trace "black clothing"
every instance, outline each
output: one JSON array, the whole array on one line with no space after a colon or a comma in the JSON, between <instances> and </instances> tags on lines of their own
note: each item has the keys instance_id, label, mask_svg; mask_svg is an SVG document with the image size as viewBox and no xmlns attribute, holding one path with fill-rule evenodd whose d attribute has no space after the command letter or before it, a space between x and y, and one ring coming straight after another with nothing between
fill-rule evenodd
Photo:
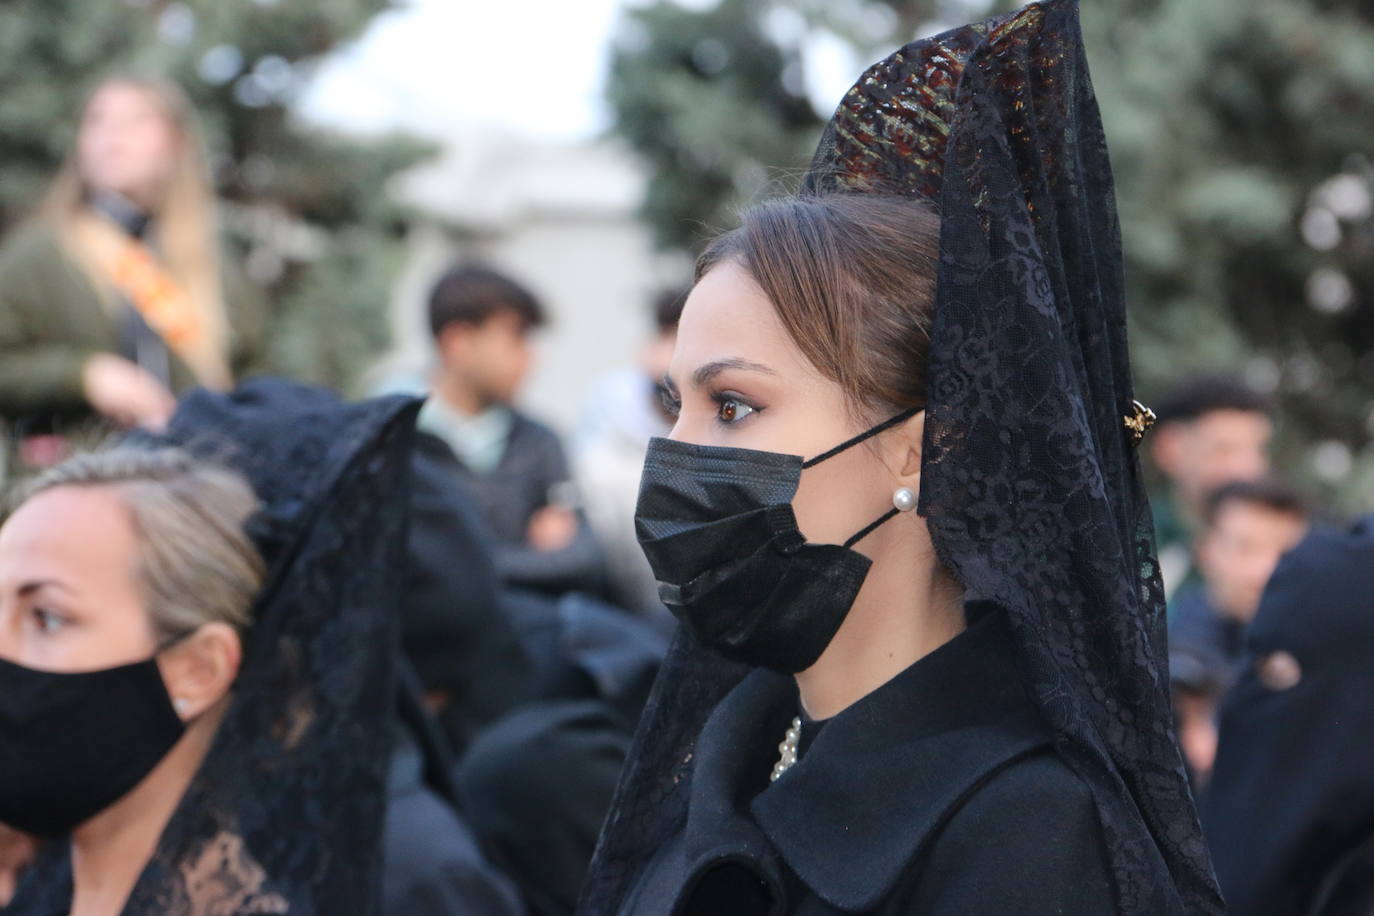
<instances>
[{"instance_id":1,"label":"black clothing","mask_svg":"<svg viewBox=\"0 0 1374 916\"><path fill-rule=\"evenodd\" d=\"M559 551L539 551L527 545L527 528L534 513L548 505L558 487L568 485L571 475L561 442L552 430L512 408L512 426L498 465L490 472L479 472L465 466L456 456L452 459L474 502L495 539L492 547L499 576L509 586L539 590L555 594L576 590L599 593L606 588L604 563L600 548L585 519L580 517L577 535L571 544ZM418 436L427 451L439 446L451 452L441 438L422 431Z\"/></svg>"},{"instance_id":2,"label":"black clothing","mask_svg":"<svg viewBox=\"0 0 1374 916\"><path fill-rule=\"evenodd\" d=\"M558 700L528 705L479 736L454 772L463 810L491 860L518 882L531 912L535 916L571 915L631 741L631 727L604 703L594 700Z\"/></svg>"},{"instance_id":3,"label":"black clothing","mask_svg":"<svg viewBox=\"0 0 1374 916\"><path fill-rule=\"evenodd\" d=\"M1191 686L1223 692L1232 684L1244 656L1245 626L1243 622L1220 614L1208 599L1205 588L1199 585L1185 589L1175 598L1173 618L1169 621L1168 630L1171 660L1177 657L1181 664L1171 664L1171 674L1177 682L1183 674L1183 680Z\"/></svg>"},{"instance_id":4,"label":"black clothing","mask_svg":"<svg viewBox=\"0 0 1374 916\"><path fill-rule=\"evenodd\" d=\"M458 754L476 732L532 698L535 670L518 632L503 609L503 588L494 569L490 537L470 501L467 490L457 479L463 469L447 445L433 436L419 434L411 463L412 482L406 572L400 603L402 645L425 690L442 692L449 698L441 717L453 751Z\"/></svg>"},{"instance_id":5,"label":"black clothing","mask_svg":"<svg viewBox=\"0 0 1374 916\"><path fill-rule=\"evenodd\" d=\"M1115 905L1090 788L1053 753L1054 736L1019 683L1005 621L991 614L825 724L792 767L771 785L766 778L778 755L777 742L798 708L795 680L762 670L751 673L715 710L701 734L685 829L659 850L626 903L625 913L710 914L747 911L718 905L742 886L758 890L756 914L884 913L969 914L1112 913Z\"/></svg>"},{"instance_id":6,"label":"black clothing","mask_svg":"<svg viewBox=\"0 0 1374 916\"><path fill-rule=\"evenodd\" d=\"M1279 561L1248 631L1247 646L1254 663L1246 665L1221 710L1217 759L1200 807L1221 886L1235 916L1289 916L1293 914L1374 913L1374 778L1374 663L1374 614L1370 614L1370 597L1374 592L1374 515L1345 532L1317 528ZM1321 908L1314 905L1325 884L1328 895Z\"/></svg>"},{"instance_id":7,"label":"black clothing","mask_svg":"<svg viewBox=\"0 0 1374 916\"><path fill-rule=\"evenodd\" d=\"M388 802L383 840L385 866L383 880L384 912L390 914L423 914L427 916L521 916L525 911L515 886L485 860L469 827L449 804L425 784L423 756L408 734L399 729L388 781Z\"/></svg>"},{"instance_id":8,"label":"black clothing","mask_svg":"<svg viewBox=\"0 0 1374 916\"><path fill-rule=\"evenodd\" d=\"M938 558L964 588L968 607L1007 615L1017 670L1055 740L1056 756L1090 789L1112 878L1116 913L1149 916L1222 912L1174 732L1166 672L1163 592L1130 418L1144 425L1132 397L1119 234L1110 164L1086 65L1076 2L1052 0L909 45L868 70L837 107L801 193L899 195L939 209L941 233L929 356L919 512L927 522ZM587 913L615 913L663 841L684 831L695 773L713 763L696 743L705 720L748 671L679 639L650 700L583 897ZM850 855L836 856L837 868L864 868ZM1035 881L1061 881L1047 872Z\"/></svg>"},{"instance_id":9,"label":"black clothing","mask_svg":"<svg viewBox=\"0 0 1374 916\"><path fill-rule=\"evenodd\" d=\"M667 649L666 641L650 623L591 597L574 593L554 599L540 593L509 590L504 593L503 605L535 666L533 694L538 700L596 699L604 702L630 728L638 720Z\"/></svg>"},{"instance_id":10,"label":"black clothing","mask_svg":"<svg viewBox=\"0 0 1374 916\"><path fill-rule=\"evenodd\" d=\"M400 603L403 644L426 690L445 692L449 701L438 717L458 763L452 774L464 820L481 846L517 884L521 898L536 915L570 913L613 793L633 729L666 648L660 635L644 622L586 596L571 594L556 599L544 593L511 589L499 581L492 558L495 540L472 504L461 464L444 441L421 433L411 465L413 478L406 586ZM475 900L464 912L483 913L480 897L460 897L456 890L474 880L471 862L458 840L447 864L441 850L418 847L437 842L453 818L435 808L437 800L428 792L408 804L409 812L389 814L387 840L408 862L390 861L386 872L390 913L441 913ZM439 834L399 827L401 817L430 822ZM397 884L418 896L401 905Z\"/></svg>"}]
</instances>

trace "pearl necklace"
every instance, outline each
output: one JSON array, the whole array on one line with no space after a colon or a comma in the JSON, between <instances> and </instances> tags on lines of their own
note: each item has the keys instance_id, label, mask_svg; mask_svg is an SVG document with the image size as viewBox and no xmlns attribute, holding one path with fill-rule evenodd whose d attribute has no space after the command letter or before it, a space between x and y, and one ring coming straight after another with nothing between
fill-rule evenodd
<instances>
[{"instance_id":1,"label":"pearl necklace","mask_svg":"<svg viewBox=\"0 0 1374 916\"><path fill-rule=\"evenodd\" d=\"M775 764L769 781L775 781L797 761L797 752L802 722L800 717L795 717L785 734L784 740L777 746L781 755L779 761Z\"/></svg>"}]
</instances>

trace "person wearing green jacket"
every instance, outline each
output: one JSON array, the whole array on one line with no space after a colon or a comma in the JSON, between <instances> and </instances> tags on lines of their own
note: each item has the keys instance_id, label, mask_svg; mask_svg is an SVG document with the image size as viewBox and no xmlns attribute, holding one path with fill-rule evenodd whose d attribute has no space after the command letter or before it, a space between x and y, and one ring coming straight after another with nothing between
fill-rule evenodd
<instances>
[{"instance_id":1,"label":"person wearing green jacket","mask_svg":"<svg viewBox=\"0 0 1374 916\"><path fill-rule=\"evenodd\" d=\"M190 105L180 88L159 81L120 76L99 84L83 110L76 144L35 217L15 230L0 249L0 416L21 432L48 429L97 417L116 427L160 427L170 415L178 392L197 385L224 389L259 364L263 347L262 309L256 292L222 265L209 171Z\"/></svg>"}]
</instances>

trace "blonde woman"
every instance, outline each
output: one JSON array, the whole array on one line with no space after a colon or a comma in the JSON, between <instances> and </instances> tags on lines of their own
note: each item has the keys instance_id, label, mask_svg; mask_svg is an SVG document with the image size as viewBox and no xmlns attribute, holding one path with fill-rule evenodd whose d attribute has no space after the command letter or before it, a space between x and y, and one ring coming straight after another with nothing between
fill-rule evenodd
<instances>
[{"instance_id":1,"label":"blonde woman","mask_svg":"<svg viewBox=\"0 0 1374 916\"><path fill-rule=\"evenodd\" d=\"M10 790L0 793L0 822L40 837L70 836L73 888L71 913L118 914L213 741L239 670L252 606L264 579L264 562L243 527L259 504L247 481L229 471L199 464L182 451L123 449L73 458L48 472L0 530L0 675L9 695L0 716L12 754L1 755Z\"/></svg>"},{"instance_id":2,"label":"blonde woman","mask_svg":"<svg viewBox=\"0 0 1374 916\"><path fill-rule=\"evenodd\" d=\"M231 396L199 389L182 398L164 434L129 438L145 444L72 457L38 476L0 528L0 824L41 840L35 860L24 870L5 916L165 916L165 914L380 914L384 833L399 661L390 602L399 587L407 504L404 474L416 406L400 398L346 405L323 393L271 380L246 383ZM475 851L463 858L452 843L455 815L431 819L435 856L483 884Z\"/></svg>"},{"instance_id":3,"label":"blonde woman","mask_svg":"<svg viewBox=\"0 0 1374 916\"><path fill-rule=\"evenodd\" d=\"M83 110L76 143L36 218L14 233L0 252L0 415L12 420L100 416L119 426L159 427L170 414L176 392L196 384L223 389L256 361L260 341L259 315L248 289L226 287L218 245L212 184L190 106L182 91L167 83L120 75L97 86Z\"/></svg>"}]
</instances>

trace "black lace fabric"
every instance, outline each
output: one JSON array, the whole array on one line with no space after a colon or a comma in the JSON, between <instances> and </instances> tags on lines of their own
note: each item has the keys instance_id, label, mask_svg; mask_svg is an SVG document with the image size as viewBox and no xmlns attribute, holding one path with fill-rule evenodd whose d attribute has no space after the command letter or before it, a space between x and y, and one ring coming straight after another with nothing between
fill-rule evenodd
<instances>
[{"instance_id":1,"label":"black lace fabric","mask_svg":"<svg viewBox=\"0 0 1374 916\"><path fill-rule=\"evenodd\" d=\"M842 101L823 138L802 193L871 192L919 196L938 204L942 217L941 253L934 324L920 506L942 560L966 588L969 601L996 604L1011 620L1021 667L1048 722L1060 732L1059 752L1093 790L1123 914L1223 913L1173 730L1164 647L1164 607L1148 506L1126 417L1133 415L1120 244L1111 169L1084 55L1076 2L1053 0L907 45L866 72ZM695 734L743 671L680 639L656 685L583 895L584 912L615 913L626 887L664 838L682 828Z\"/></svg>"},{"instance_id":2,"label":"black lace fabric","mask_svg":"<svg viewBox=\"0 0 1374 916\"><path fill-rule=\"evenodd\" d=\"M229 396L200 391L186 398L164 439L244 472L265 506L251 530L269 565L267 584L257 603L233 697L206 759L170 821L123 911L127 915L236 916L240 914L380 914L381 838L396 678L395 571L402 567L409 444L417 402L399 398L345 405L326 393L281 382L252 382ZM71 880L63 855L46 858L26 878L13 913L67 913Z\"/></svg>"}]
</instances>

